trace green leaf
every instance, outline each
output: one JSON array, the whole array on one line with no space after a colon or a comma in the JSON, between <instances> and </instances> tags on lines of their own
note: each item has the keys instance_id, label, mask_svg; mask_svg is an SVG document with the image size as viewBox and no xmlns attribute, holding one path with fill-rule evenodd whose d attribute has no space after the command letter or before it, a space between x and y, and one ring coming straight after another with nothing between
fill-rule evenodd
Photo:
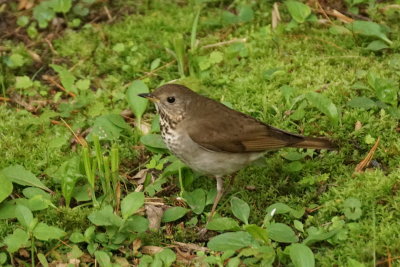
<instances>
[{"instance_id":1,"label":"green leaf","mask_svg":"<svg viewBox=\"0 0 400 267\"><path fill-rule=\"evenodd\" d=\"M90 85L90 80L88 79L81 79L76 82L76 87L80 90L84 91L89 89Z\"/></svg>"},{"instance_id":2,"label":"green leaf","mask_svg":"<svg viewBox=\"0 0 400 267\"><path fill-rule=\"evenodd\" d=\"M375 37L380 39L384 41L391 46L392 42L392 41L388 39L382 28L379 24L376 23L371 21L366 21L356 20L354 21L348 25L349 29L353 31L354 33L369 37Z\"/></svg>"},{"instance_id":3,"label":"green leaf","mask_svg":"<svg viewBox=\"0 0 400 267\"><path fill-rule=\"evenodd\" d=\"M61 239L66 233L61 229L57 227L47 225L46 223L39 222L37 226L35 227L33 231L33 235L38 239L44 241L46 241L54 239Z\"/></svg>"},{"instance_id":4,"label":"green leaf","mask_svg":"<svg viewBox=\"0 0 400 267\"><path fill-rule=\"evenodd\" d=\"M354 98L350 100L347 104L349 106L355 108L363 108L368 110L369 109L376 107L376 105L375 101L371 100L370 98L364 97L354 97Z\"/></svg>"},{"instance_id":5,"label":"green leaf","mask_svg":"<svg viewBox=\"0 0 400 267\"><path fill-rule=\"evenodd\" d=\"M16 79L15 87L18 89L24 89L29 88L33 86L33 83L31 79L27 76L17 76Z\"/></svg>"},{"instance_id":6,"label":"green leaf","mask_svg":"<svg viewBox=\"0 0 400 267\"><path fill-rule=\"evenodd\" d=\"M303 164L299 161L294 161L292 162L291 162L285 165L283 168L285 171L295 173L293 172L298 172L303 169Z\"/></svg>"},{"instance_id":7,"label":"green leaf","mask_svg":"<svg viewBox=\"0 0 400 267\"><path fill-rule=\"evenodd\" d=\"M338 25L334 25L330 27L329 32L336 35L350 35L353 33L350 30L345 27Z\"/></svg>"},{"instance_id":8,"label":"green leaf","mask_svg":"<svg viewBox=\"0 0 400 267\"><path fill-rule=\"evenodd\" d=\"M250 208L248 204L244 201L236 197L232 197L230 202L231 204L231 209L233 213L235 216L246 224L248 224L248 220L250 212Z\"/></svg>"},{"instance_id":9,"label":"green leaf","mask_svg":"<svg viewBox=\"0 0 400 267\"><path fill-rule=\"evenodd\" d=\"M122 219L116 215L114 214L113 209L110 205L108 205L96 211L93 211L88 217L88 219L94 224L98 226L109 226L114 225L119 227L122 223Z\"/></svg>"},{"instance_id":10,"label":"green leaf","mask_svg":"<svg viewBox=\"0 0 400 267\"><path fill-rule=\"evenodd\" d=\"M289 246L289 254L292 261L295 267L314 267L315 265L315 260L314 255L310 248L302 244L293 244Z\"/></svg>"},{"instance_id":11,"label":"green leaf","mask_svg":"<svg viewBox=\"0 0 400 267\"><path fill-rule=\"evenodd\" d=\"M149 224L149 223L148 219L143 217L143 216L134 215L130 217L129 217L124 224L123 229L124 231L141 233L147 231Z\"/></svg>"},{"instance_id":12,"label":"green leaf","mask_svg":"<svg viewBox=\"0 0 400 267\"><path fill-rule=\"evenodd\" d=\"M7 250L9 253L13 253L17 251L21 248L27 246L28 240L29 240L29 236L27 232L23 231L23 230L18 228L14 230L13 234L8 235L4 240L4 244L7 246Z\"/></svg>"},{"instance_id":13,"label":"green leaf","mask_svg":"<svg viewBox=\"0 0 400 267\"><path fill-rule=\"evenodd\" d=\"M113 141L117 139L121 136L123 132L129 132L131 129L129 125L124 121L123 117L118 114L106 114L101 116L100 116L95 119L91 133L87 137L87 141L93 141L93 135L97 135L100 140L109 140Z\"/></svg>"},{"instance_id":14,"label":"green leaf","mask_svg":"<svg viewBox=\"0 0 400 267\"><path fill-rule=\"evenodd\" d=\"M33 215L30 209L29 210L26 206L20 205L16 205L16 209L15 214L17 218L17 219L21 225L27 228L30 226L33 220Z\"/></svg>"},{"instance_id":15,"label":"green leaf","mask_svg":"<svg viewBox=\"0 0 400 267\"><path fill-rule=\"evenodd\" d=\"M157 134L149 134L144 136L143 135L140 139L140 142L144 144L146 146L154 148L167 149L167 148L163 140L162 139L161 135Z\"/></svg>"},{"instance_id":16,"label":"green leaf","mask_svg":"<svg viewBox=\"0 0 400 267\"><path fill-rule=\"evenodd\" d=\"M49 192L51 192L51 190L44 185L36 176L22 166L20 165L12 165L1 170L0 173L4 175L11 182L26 186L32 186L40 188L45 190Z\"/></svg>"},{"instance_id":17,"label":"green leaf","mask_svg":"<svg viewBox=\"0 0 400 267\"><path fill-rule=\"evenodd\" d=\"M121 201L121 212L124 219L125 219L134 214L138 209L144 205L144 200L145 200L143 192L133 192L129 194Z\"/></svg>"},{"instance_id":18,"label":"green leaf","mask_svg":"<svg viewBox=\"0 0 400 267\"><path fill-rule=\"evenodd\" d=\"M385 103L389 104L395 107L397 107L398 95L399 90L399 86L395 81L388 79L380 78L376 78L375 81L374 87L378 99Z\"/></svg>"},{"instance_id":19,"label":"green leaf","mask_svg":"<svg viewBox=\"0 0 400 267\"><path fill-rule=\"evenodd\" d=\"M163 266L167 267L171 266L174 261L175 263L176 257L176 256L174 252L170 249L169 248L165 248L160 252L156 253L154 257L155 260L159 260L163 262L164 263Z\"/></svg>"},{"instance_id":20,"label":"green leaf","mask_svg":"<svg viewBox=\"0 0 400 267\"><path fill-rule=\"evenodd\" d=\"M170 207L172 208L168 208L164 213L162 217L162 222L170 222L175 221L183 217L189 210L185 208L181 207Z\"/></svg>"},{"instance_id":21,"label":"green leaf","mask_svg":"<svg viewBox=\"0 0 400 267\"><path fill-rule=\"evenodd\" d=\"M149 93L149 89L145 83L144 84L141 80L137 80L133 82L132 83L127 90L126 94L127 100L128 103L130 108L138 120L138 124L140 124L141 118L144 113L146 109L148 104L148 100L145 98L139 97L138 94L145 93Z\"/></svg>"},{"instance_id":22,"label":"green leaf","mask_svg":"<svg viewBox=\"0 0 400 267\"><path fill-rule=\"evenodd\" d=\"M269 244L270 243L267 232L265 229L253 224L248 225L244 226L244 230L245 230L252 235L252 237L256 240L264 242L265 244Z\"/></svg>"},{"instance_id":23,"label":"green leaf","mask_svg":"<svg viewBox=\"0 0 400 267\"><path fill-rule=\"evenodd\" d=\"M208 242L207 247L211 249L212 250L218 251L237 250L242 248L251 246L254 242L254 240L249 233L241 231L236 232L224 233L214 237Z\"/></svg>"},{"instance_id":24,"label":"green leaf","mask_svg":"<svg viewBox=\"0 0 400 267\"><path fill-rule=\"evenodd\" d=\"M58 73L62 84L66 91L71 92L77 93L76 89L74 85L75 79L75 77L70 71L63 67L58 65L52 64L49 65Z\"/></svg>"},{"instance_id":25,"label":"green leaf","mask_svg":"<svg viewBox=\"0 0 400 267\"><path fill-rule=\"evenodd\" d=\"M369 44L366 48L367 50L374 51L379 51L385 49L390 48L386 43L380 40L376 40L369 43Z\"/></svg>"},{"instance_id":26,"label":"green leaf","mask_svg":"<svg viewBox=\"0 0 400 267\"><path fill-rule=\"evenodd\" d=\"M154 59L151 63L150 68L151 72L152 71L156 69L160 66L161 59L159 58Z\"/></svg>"},{"instance_id":27,"label":"green leaf","mask_svg":"<svg viewBox=\"0 0 400 267\"><path fill-rule=\"evenodd\" d=\"M290 14L293 19L294 20L299 23L303 23L311 13L311 11L310 7L298 1L286 1L285 4L287 7Z\"/></svg>"},{"instance_id":28,"label":"green leaf","mask_svg":"<svg viewBox=\"0 0 400 267\"><path fill-rule=\"evenodd\" d=\"M356 220L360 218L362 214L361 205L361 201L355 198L349 198L345 200L343 204L344 209L344 213L347 218L351 220Z\"/></svg>"},{"instance_id":29,"label":"green leaf","mask_svg":"<svg viewBox=\"0 0 400 267\"><path fill-rule=\"evenodd\" d=\"M14 69L20 67L22 67L24 65L25 61L22 55L15 53L14 53L6 59L6 65L11 68Z\"/></svg>"},{"instance_id":30,"label":"green leaf","mask_svg":"<svg viewBox=\"0 0 400 267\"><path fill-rule=\"evenodd\" d=\"M206 192L202 189L198 188L191 192L184 191L186 192L183 193L183 197L187 202L189 206L190 206L194 213L199 214L201 214L203 211L205 207L206 203Z\"/></svg>"},{"instance_id":31,"label":"green leaf","mask_svg":"<svg viewBox=\"0 0 400 267\"><path fill-rule=\"evenodd\" d=\"M11 194L13 190L13 186L11 181L4 176L0 171L0 203L4 200Z\"/></svg>"},{"instance_id":32,"label":"green leaf","mask_svg":"<svg viewBox=\"0 0 400 267\"><path fill-rule=\"evenodd\" d=\"M318 109L320 111L329 117L333 123L337 125L339 120L339 114L337 108L332 102L330 99L323 95L315 92L310 92L306 94L306 97L310 103L312 105Z\"/></svg>"},{"instance_id":33,"label":"green leaf","mask_svg":"<svg viewBox=\"0 0 400 267\"><path fill-rule=\"evenodd\" d=\"M38 253L37 256L40 262L43 267L48 267L49 265L47 260L44 254L40 253Z\"/></svg>"},{"instance_id":34,"label":"green leaf","mask_svg":"<svg viewBox=\"0 0 400 267\"><path fill-rule=\"evenodd\" d=\"M292 221L294 222L294 227L299 231L304 232L304 226L302 222L297 220Z\"/></svg>"},{"instance_id":35,"label":"green leaf","mask_svg":"<svg viewBox=\"0 0 400 267\"><path fill-rule=\"evenodd\" d=\"M102 251L96 251L94 254L96 259L101 267L110 267L112 266L111 261L109 256L106 252Z\"/></svg>"},{"instance_id":36,"label":"green leaf","mask_svg":"<svg viewBox=\"0 0 400 267\"><path fill-rule=\"evenodd\" d=\"M17 23L18 26L24 27L28 25L29 23L29 17L28 17L24 15L22 16L18 16Z\"/></svg>"},{"instance_id":37,"label":"green leaf","mask_svg":"<svg viewBox=\"0 0 400 267\"><path fill-rule=\"evenodd\" d=\"M366 265L365 264L351 258L348 258L347 261L347 267L366 267Z\"/></svg>"},{"instance_id":38,"label":"green leaf","mask_svg":"<svg viewBox=\"0 0 400 267\"><path fill-rule=\"evenodd\" d=\"M15 201L6 201L2 203L0 203L0 219L9 219L17 217L15 215L16 205Z\"/></svg>"},{"instance_id":39,"label":"green leaf","mask_svg":"<svg viewBox=\"0 0 400 267\"><path fill-rule=\"evenodd\" d=\"M220 231L235 230L239 230L240 229L238 223L238 222L231 218L224 217L221 217L217 218L213 218L206 226L206 227L208 230Z\"/></svg>"},{"instance_id":40,"label":"green leaf","mask_svg":"<svg viewBox=\"0 0 400 267\"><path fill-rule=\"evenodd\" d=\"M0 265L4 265L7 261L7 254L4 252L0 252Z\"/></svg>"},{"instance_id":41,"label":"green leaf","mask_svg":"<svg viewBox=\"0 0 400 267\"><path fill-rule=\"evenodd\" d=\"M60 12L65 14L66 13L70 10L72 5L72 1L70 0L50 0L51 4L51 6L55 12Z\"/></svg>"},{"instance_id":42,"label":"green leaf","mask_svg":"<svg viewBox=\"0 0 400 267\"><path fill-rule=\"evenodd\" d=\"M45 199L49 200L51 199L51 195L43 190L39 188L33 187L26 187L28 188L24 188L23 191L22 190L24 196L29 199L34 197L37 196L41 196Z\"/></svg>"},{"instance_id":43,"label":"green leaf","mask_svg":"<svg viewBox=\"0 0 400 267\"><path fill-rule=\"evenodd\" d=\"M314 243L319 241L323 241L328 239L332 237L339 232L340 229L336 229L328 232L323 232L323 230L315 231L311 232L307 238L302 242L303 244L308 246ZM308 229L307 231L309 231Z\"/></svg>"},{"instance_id":44,"label":"green leaf","mask_svg":"<svg viewBox=\"0 0 400 267\"><path fill-rule=\"evenodd\" d=\"M292 152L288 152L281 154L282 157L288 160L293 161L297 161L302 159L307 155L298 152L294 152L294 151Z\"/></svg>"},{"instance_id":45,"label":"green leaf","mask_svg":"<svg viewBox=\"0 0 400 267\"><path fill-rule=\"evenodd\" d=\"M79 232L73 232L70 237L69 240L74 243L80 243L85 241L85 238L83 234Z\"/></svg>"},{"instance_id":46,"label":"green leaf","mask_svg":"<svg viewBox=\"0 0 400 267\"><path fill-rule=\"evenodd\" d=\"M248 22L252 20L253 20L254 16L254 12L251 6L249 5L243 5L238 8L238 16L239 22Z\"/></svg>"},{"instance_id":47,"label":"green leaf","mask_svg":"<svg viewBox=\"0 0 400 267\"><path fill-rule=\"evenodd\" d=\"M284 224L280 223L271 223L267 228L267 230L269 238L275 241L285 243L291 243L298 242L298 238L290 227Z\"/></svg>"}]
</instances>

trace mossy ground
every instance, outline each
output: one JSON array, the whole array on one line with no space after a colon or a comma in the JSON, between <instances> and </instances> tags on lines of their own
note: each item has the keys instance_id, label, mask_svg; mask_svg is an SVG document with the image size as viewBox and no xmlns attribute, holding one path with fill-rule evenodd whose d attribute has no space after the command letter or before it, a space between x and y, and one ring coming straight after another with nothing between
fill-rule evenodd
<instances>
[{"instance_id":1,"label":"mossy ground","mask_svg":"<svg viewBox=\"0 0 400 267\"><path fill-rule=\"evenodd\" d=\"M393 51L371 53L360 47L360 40L352 35L332 35L328 26L315 23L302 25L288 32L282 24L274 33L270 28L270 4L255 4L255 18L251 22L224 26L218 19L222 9L211 5L201 12L197 38L200 46L238 38L246 38L241 56L231 55L233 48L229 44L200 50L200 55L208 56L212 51L223 52L224 60L202 72L195 78L186 78L182 82L216 100L228 102L235 108L276 127L306 135L328 136L340 145L339 151L315 153L301 161L303 167L300 171L292 172L284 167L290 162L281 156L291 149L270 153L260 165L249 167L239 172L229 193L221 201L219 213L231 214L226 201L229 195L235 194L250 204L252 210L250 218L251 222L259 224L265 215L265 208L273 203L282 202L294 207L320 208L305 216L303 221L306 226L318 226L331 224L333 218L344 219L348 225L345 235L333 242L321 242L312 246L319 266L345 266L349 258L371 265L375 262L386 259L389 251L392 256L400 256L399 204L400 150L398 121L382 109L367 110L348 107L347 102L355 96L375 97L373 91L352 86L357 82L366 83L366 73L372 72L382 77L399 80L400 70L391 60L400 55ZM75 77L91 79L92 85L90 100L67 121L75 129L88 127L98 115L121 111L127 107L125 96L126 85L139 77L152 88L179 77L176 62L148 76L152 60L160 57L162 65L175 60L166 48L171 49L171 40L181 32L189 39L195 7L189 4L179 4L154 1L146 10L125 17L112 24L92 24L77 31L67 30L62 38L55 40L54 47L58 54L51 60L72 67ZM0 169L13 164L21 164L57 189L58 185L47 175L63 162L79 152L71 150L69 130L21 109L0 105ZM319 90L340 109L340 122L335 126L328 117L308 105L302 118L293 121L286 113L292 107L284 99L281 89L284 84L294 88L292 99L308 92ZM64 209L58 212L43 214L43 219L59 225L69 232L89 224L84 213L75 214L72 210ZM365 140L368 135L382 140L374 156L377 166L353 177L355 165L365 157L372 145ZM351 196L362 202L362 216L354 222L343 218L343 201ZM138 153L132 150L137 140L121 140L122 162L135 161ZM213 187L215 182L202 177L191 186ZM0 221L1 235L11 232L12 224ZM399 42L400 26L391 24L394 40ZM146 241L153 246L166 241L156 235ZM266 79L265 72L278 67L278 72ZM55 136L64 138L64 142L51 143ZM291 224L289 218L279 217L281 221ZM324 175L329 178L320 182L315 180ZM361 129L355 130L356 121L361 122ZM153 108L149 108L147 118L152 116ZM316 182L301 183L306 178ZM255 186L251 191L245 186Z\"/></svg>"}]
</instances>

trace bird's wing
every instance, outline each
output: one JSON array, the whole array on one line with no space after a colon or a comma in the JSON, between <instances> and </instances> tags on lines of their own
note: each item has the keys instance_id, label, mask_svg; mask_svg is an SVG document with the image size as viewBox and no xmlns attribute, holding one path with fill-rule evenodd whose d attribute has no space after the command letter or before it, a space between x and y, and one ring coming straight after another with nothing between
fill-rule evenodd
<instances>
[{"instance_id":1,"label":"bird's wing","mask_svg":"<svg viewBox=\"0 0 400 267\"><path fill-rule=\"evenodd\" d=\"M230 109L218 103L214 103L208 109L204 107L200 110L201 114L185 121L184 126L192 140L208 150L223 152L241 153L246 152L258 152L276 149L292 145L302 141L303 137L298 135L292 134L272 127L260 122L253 118L244 114ZM217 113L212 114L206 110L213 110Z\"/></svg>"}]
</instances>

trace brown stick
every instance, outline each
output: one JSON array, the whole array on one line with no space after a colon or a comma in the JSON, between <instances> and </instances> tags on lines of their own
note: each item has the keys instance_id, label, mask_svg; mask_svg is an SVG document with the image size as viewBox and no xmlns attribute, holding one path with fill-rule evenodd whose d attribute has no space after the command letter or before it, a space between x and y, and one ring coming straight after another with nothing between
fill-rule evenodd
<instances>
[{"instance_id":1,"label":"brown stick","mask_svg":"<svg viewBox=\"0 0 400 267\"><path fill-rule=\"evenodd\" d=\"M364 169L368 166L372 159L380 141L380 137L378 137L378 138L374 145L368 153L366 157L357 165L355 169L355 173L359 173L364 171Z\"/></svg>"}]
</instances>

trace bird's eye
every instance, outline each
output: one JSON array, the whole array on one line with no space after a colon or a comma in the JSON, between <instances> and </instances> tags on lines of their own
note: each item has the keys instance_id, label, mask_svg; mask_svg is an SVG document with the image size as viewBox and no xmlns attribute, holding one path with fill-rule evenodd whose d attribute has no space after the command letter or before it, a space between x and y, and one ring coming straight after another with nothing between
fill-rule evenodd
<instances>
[{"instance_id":1,"label":"bird's eye","mask_svg":"<svg viewBox=\"0 0 400 267\"><path fill-rule=\"evenodd\" d=\"M167 100L168 103L174 103L175 101L175 97L168 97Z\"/></svg>"}]
</instances>

